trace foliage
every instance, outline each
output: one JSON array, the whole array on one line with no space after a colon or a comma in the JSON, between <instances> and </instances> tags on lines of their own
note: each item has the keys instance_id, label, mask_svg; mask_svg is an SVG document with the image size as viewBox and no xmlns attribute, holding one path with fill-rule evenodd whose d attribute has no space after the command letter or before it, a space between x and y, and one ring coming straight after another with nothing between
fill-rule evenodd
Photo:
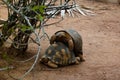
<instances>
[{"instance_id":1,"label":"foliage","mask_svg":"<svg viewBox=\"0 0 120 80\"><path fill-rule=\"evenodd\" d=\"M0 46L4 45L3 44L9 37L10 36L14 33L17 34L14 39L12 45L12 47L16 47L17 46L13 46L14 44L14 42L18 42L20 42L16 40L20 39L18 40L23 39L22 37L18 37L18 34L21 35L23 34L24 37L24 35L27 37L37 28L40 28L41 24L41 23L44 19L45 7L46 9L45 5L41 4L44 2L41 0L35 0L37 1L33 0L1 0L7 5L8 11L8 20L6 21L5 22L2 28L2 34L0 34L6 38L4 39L1 38L0 41L1 41L0 44L1 44ZM25 38L26 40L23 40L19 45L22 44L24 44L24 41L26 42L29 40L27 39L29 38ZM26 34L29 34L27 36L26 35Z\"/></svg>"}]
</instances>

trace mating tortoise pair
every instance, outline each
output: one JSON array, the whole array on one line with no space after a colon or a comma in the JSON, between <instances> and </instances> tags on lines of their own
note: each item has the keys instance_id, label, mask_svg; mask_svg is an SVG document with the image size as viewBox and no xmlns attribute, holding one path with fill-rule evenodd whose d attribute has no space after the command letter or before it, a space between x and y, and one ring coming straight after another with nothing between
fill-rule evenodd
<instances>
[{"instance_id":1,"label":"mating tortoise pair","mask_svg":"<svg viewBox=\"0 0 120 80\"><path fill-rule=\"evenodd\" d=\"M50 42L51 45L48 47L45 53L42 57L40 61L41 62L49 66L49 67L56 68L59 66L63 66L71 64L77 64L81 61L84 61L82 47L82 39L78 32L77 32L74 30L68 29L70 30L61 30L57 32L51 37Z\"/></svg>"}]
</instances>

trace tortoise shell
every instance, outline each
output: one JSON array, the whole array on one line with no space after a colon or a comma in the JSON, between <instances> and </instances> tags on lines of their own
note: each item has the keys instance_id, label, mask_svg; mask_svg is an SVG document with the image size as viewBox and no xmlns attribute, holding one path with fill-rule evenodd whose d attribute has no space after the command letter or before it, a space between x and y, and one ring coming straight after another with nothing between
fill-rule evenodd
<instances>
[{"instance_id":1,"label":"tortoise shell","mask_svg":"<svg viewBox=\"0 0 120 80\"><path fill-rule=\"evenodd\" d=\"M43 58L46 59L47 59L56 64L59 66L63 66L75 63L76 59L75 61L75 54L69 50L67 46L60 42L56 42L58 43L55 43L49 46L45 52L46 53L42 56L42 60Z\"/></svg>"},{"instance_id":2,"label":"tortoise shell","mask_svg":"<svg viewBox=\"0 0 120 80\"><path fill-rule=\"evenodd\" d=\"M69 29L68 30L60 30L60 31L58 31L54 34L57 37L55 39L52 39L53 37L51 37L51 39L50 39L50 43L53 43L53 42L61 42L64 43L68 47L69 44L68 41L69 39L72 39L73 40L73 50L75 54L75 56L78 56L80 54L83 55L82 46L83 44L81 35L76 31L75 30ZM63 35L65 35L64 37ZM63 37L62 37L63 36Z\"/></svg>"}]
</instances>

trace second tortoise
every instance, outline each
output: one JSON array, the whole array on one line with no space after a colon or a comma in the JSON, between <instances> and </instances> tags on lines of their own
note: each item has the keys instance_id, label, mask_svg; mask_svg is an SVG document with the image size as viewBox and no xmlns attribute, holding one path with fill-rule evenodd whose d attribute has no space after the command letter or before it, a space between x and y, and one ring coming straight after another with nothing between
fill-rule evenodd
<instances>
[{"instance_id":1,"label":"second tortoise","mask_svg":"<svg viewBox=\"0 0 120 80\"><path fill-rule=\"evenodd\" d=\"M62 30L58 31L53 35L52 35L50 40L50 44L53 44L57 42L61 42L65 44L70 50L74 52L76 57L80 57L80 61L85 61L85 59L83 57L83 51L82 46L83 48L83 43L81 35L76 31L71 29L67 29L69 30Z\"/></svg>"}]
</instances>

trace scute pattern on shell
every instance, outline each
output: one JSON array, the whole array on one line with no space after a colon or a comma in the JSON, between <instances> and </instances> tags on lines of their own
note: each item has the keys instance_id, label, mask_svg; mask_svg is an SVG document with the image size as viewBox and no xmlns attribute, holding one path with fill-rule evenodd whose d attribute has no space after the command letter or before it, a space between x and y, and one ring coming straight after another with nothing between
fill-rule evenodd
<instances>
[{"instance_id":1,"label":"scute pattern on shell","mask_svg":"<svg viewBox=\"0 0 120 80\"><path fill-rule=\"evenodd\" d=\"M44 55L44 58L49 58L49 60L50 60L54 63L60 66L70 65L69 64L75 63L75 57L74 53L69 51L68 47L62 43L58 42L57 43L50 45L47 49ZM51 50L51 53L48 52ZM57 45L57 46L56 47L56 45Z\"/></svg>"}]
</instances>

